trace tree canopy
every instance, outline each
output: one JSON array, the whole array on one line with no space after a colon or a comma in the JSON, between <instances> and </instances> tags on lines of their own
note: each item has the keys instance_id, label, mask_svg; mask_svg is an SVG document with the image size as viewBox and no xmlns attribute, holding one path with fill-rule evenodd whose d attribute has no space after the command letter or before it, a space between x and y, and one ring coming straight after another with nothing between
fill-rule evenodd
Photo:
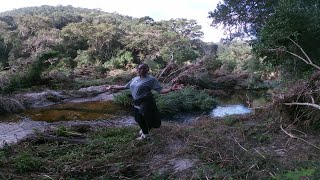
<instances>
[{"instance_id":1,"label":"tree canopy","mask_svg":"<svg viewBox=\"0 0 320 180\"><path fill-rule=\"evenodd\" d=\"M294 72L298 77L315 69L307 63L303 62L301 58L310 58L314 64L320 64L319 56L320 51L319 36L320 38L319 24L320 18L319 14L320 0L314 0L304 1L300 0L225 0L220 2L215 10L209 12L209 18L211 18L213 27L222 25L229 33L228 41L238 37L251 37L254 51L258 57L264 58L264 63L268 63L283 70L286 73ZM308 57L302 52L304 51Z\"/></svg>"},{"instance_id":2,"label":"tree canopy","mask_svg":"<svg viewBox=\"0 0 320 180\"><path fill-rule=\"evenodd\" d=\"M251 36L255 36L266 22L269 17L274 13L274 9L278 1L279 0L224 0L218 4L215 10L209 12L209 16L212 20L212 26L223 26L229 34L229 39L231 40L236 37Z\"/></svg>"}]
</instances>

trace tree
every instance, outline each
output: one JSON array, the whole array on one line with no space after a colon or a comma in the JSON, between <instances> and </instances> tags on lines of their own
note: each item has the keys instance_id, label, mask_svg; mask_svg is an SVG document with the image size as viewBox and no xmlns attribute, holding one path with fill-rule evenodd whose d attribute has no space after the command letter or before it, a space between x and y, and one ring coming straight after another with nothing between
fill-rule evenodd
<instances>
[{"instance_id":1,"label":"tree","mask_svg":"<svg viewBox=\"0 0 320 180\"><path fill-rule=\"evenodd\" d=\"M201 30L201 25L198 25L197 21L195 20L190 20L183 18L179 18L177 19L172 19L168 21L161 21L162 25L163 26L167 28L167 30L176 32L183 36L183 37L191 39L198 39L202 37L203 36L203 32Z\"/></svg>"},{"instance_id":2,"label":"tree","mask_svg":"<svg viewBox=\"0 0 320 180\"><path fill-rule=\"evenodd\" d=\"M237 72L244 71L250 68L250 64L254 63L255 60L251 50L252 50L252 48L248 42L242 41L233 41L229 44L223 44L219 46L218 50L218 54L217 60L221 62L226 66L228 70L233 71L239 71Z\"/></svg>"},{"instance_id":3,"label":"tree","mask_svg":"<svg viewBox=\"0 0 320 180\"><path fill-rule=\"evenodd\" d=\"M212 19L212 26L216 27L223 26L229 34L228 40L232 40L236 37L251 36L255 36L263 26L267 20L273 13L278 0L225 0L219 3L214 11L210 11L208 17Z\"/></svg>"},{"instance_id":4,"label":"tree","mask_svg":"<svg viewBox=\"0 0 320 180\"><path fill-rule=\"evenodd\" d=\"M66 54L64 55L69 57L74 58L77 56L77 51L80 50L84 50L88 48L89 47L88 42L88 38L89 38L88 34L92 34L90 26L92 25L85 23L72 23L64 27L61 31L61 35L63 39L63 41L56 47L56 51L57 50Z\"/></svg>"},{"instance_id":5,"label":"tree","mask_svg":"<svg viewBox=\"0 0 320 180\"><path fill-rule=\"evenodd\" d=\"M260 56L266 56L265 62L269 62L275 66L281 66L285 73L294 72L289 74L290 76L294 74L301 77L306 73L311 74L309 73L315 70L310 66L309 66L296 56L292 56L292 54L286 52L291 52L304 58L303 52L296 46L295 42L304 49L305 53L312 59L314 64L320 64L320 43L319 45L320 37L320 0L314 0L305 1L297 0L279 0L279 3L273 15L270 17L265 26L261 29L254 47L256 52Z\"/></svg>"},{"instance_id":6,"label":"tree","mask_svg":"<svg viewBox=\"0 0 320 180\"><path fill-rule=\"evenodd\" d=\"M74 23L81 22L82 18L82 16L70 13L60 12L56 12L52 14L51 13L50 18L55 28L60 29L60 30L67 25L71 23Z\"/></svg>"}]
</instances>

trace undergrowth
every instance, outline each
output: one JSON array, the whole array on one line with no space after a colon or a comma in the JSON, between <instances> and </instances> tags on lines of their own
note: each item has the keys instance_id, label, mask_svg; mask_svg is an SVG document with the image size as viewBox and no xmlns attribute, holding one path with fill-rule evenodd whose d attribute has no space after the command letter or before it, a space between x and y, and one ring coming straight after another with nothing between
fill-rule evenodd
<instances>
[{"instance_id":1,"label":"undergrowth","mask_svg":"<svg viewBox=\"0 0 320 180\"><path fill-rule=\"evenodd\" d=\"M271 130L273 121L264 121L254 116L243 118L234 117L233 123L227 123L222 119L213 119L203 115L194 124L175 124L164 122L161 128L152 130L151 139L144 141L138 141L134 139L139 129L135 126L129 127L117 127L97 129L88 128L77 128L60 126L56 130L43 133L39 132L33 137L14 145L8 145L0 150L0 179L22 179L26 178L35 179L139 179L290 179L307 178L316 179L320 178L320 159L318 150L302 142L291 140L281 131ZM278 151L283 151L284 155L279 154ZM248 125L245 121L253 121Z\"/></svg>"}]
</instances>

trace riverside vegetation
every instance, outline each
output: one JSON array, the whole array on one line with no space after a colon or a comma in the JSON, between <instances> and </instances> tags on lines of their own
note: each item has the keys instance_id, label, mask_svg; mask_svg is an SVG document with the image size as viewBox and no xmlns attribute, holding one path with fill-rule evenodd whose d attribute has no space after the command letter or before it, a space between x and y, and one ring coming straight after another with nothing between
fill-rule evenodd
<instances>
[{"instance_id":1,"label":"riverside vegetation","mask_svg":"<svg viewBox=\"0 0 320 180\"><path fill-rule=\"evenodd\" d=\"M9 114L30 111L30 101L22 94L52 89L63 92L76 91L76 97L93 96L102 92L87 93L78 91L78 88L106 84L125 83L134 76L134 67L141 62L149 63L152 74L164 84L181 83L187 86L184 90L170 93L161 96L155 95L161 114L169 117L179 112L199 111L206 112L219 103L216 99L220 97L228 97L237 89L247 89L270 88L271 102L266 106L253 109L253 114L215 118L204 113L188 124L164 121L160 129L154 129L150 141L135 141L135 135L139 131L138 126L116 126L110 125L103 127L86 124L62 125L44 132L35 129L33 134L15 144L8 144L0 149L0 179L304 179L320 179L320 140L319 136L320 122L320 103L319 32L319 2L314 0L306 1L292 0L266 1L240 1L230 0L220 2L215 10L209 13L213 25L224 25L229 29L234 29L224 43L213 44L201 41L201 28L195 20L177 19L156 22L150 17L134 18L114 13L106 13L102 11L61 6L54 7L48 6L26 8L0 13L0 81L1 87L0 114ZM123 114L130 102L127 96L127 91L123 91L115 97L113 110L124 109ZM50 93L45 99L59 104L63 98ZM235 37L254 37L253 41L238 41ZM227 16L231 13L238 16Z\"/></svg>"}]
</instances>

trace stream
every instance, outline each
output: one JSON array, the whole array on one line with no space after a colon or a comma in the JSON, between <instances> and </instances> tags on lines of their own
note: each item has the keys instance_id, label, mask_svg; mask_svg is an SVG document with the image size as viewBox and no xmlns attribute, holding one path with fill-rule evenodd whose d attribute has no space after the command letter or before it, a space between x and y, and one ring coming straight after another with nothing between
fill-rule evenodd
<instances>
[{"instance_id":1,"label":"stream","mask_svg":"<svg viewBox=\"0 0 320 180\"><path fill-rule=\"evenodd\" d=\"M93 127L105 127L128 126L137 125L129 109L125 109L112 101L113 95L101 93L94 97L86 98L76 98L60 104L53 104L48 103L44 105L36 104L33 109L29 109L19 114L12 114L4 116L0 116L0 147L2 147L6 144L14 143L30 134L31 134L37 131L43 131L53 129L62 126L70 127L76 125L89 125ZM268 101L266 91L240 91L228 98L218 100L222 103L208 114L213 117L223 117L227 115L242 114L251 113L253 108L265 105ZM172 117L162 119L165 121L171 121L181 123L190 123L196 121L198 117L204 114L203 112L198 112L196 113L188 113L178 114ZM29 94L35 97L38 95L36 94Z\"/></svg>"}]
</instances>

